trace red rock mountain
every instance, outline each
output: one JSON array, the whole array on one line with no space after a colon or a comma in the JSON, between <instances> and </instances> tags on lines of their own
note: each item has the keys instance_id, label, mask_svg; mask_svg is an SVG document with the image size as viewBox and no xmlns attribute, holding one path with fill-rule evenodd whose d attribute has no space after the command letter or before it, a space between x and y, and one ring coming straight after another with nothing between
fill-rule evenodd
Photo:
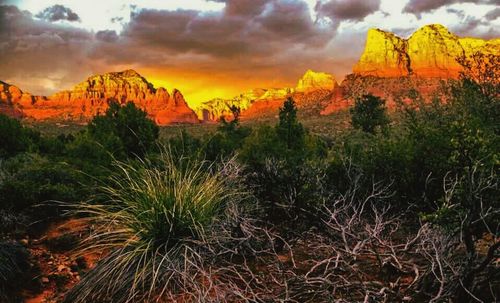
<instances>
[{"instance_id":1,"label":"red rock mountain","mask_svg":"<svg viewBox=\"0 0 500 303\"><path fill-rule=\"evenodd\" d=\"M121 71L92 76L83 82L75 86L72 90L62 91L48 97L35 97L22 91L16 87L4 84L0 97L1 111L20 116L37 120L48 120L46 119L85 121L100 113L104 113L108 107L109 102L113 100L122 104L132 101L140 108L146 111L150 117L154 119L157 124L162 125L177 123L199 123L197 116L188 106L180 92L174 89L171 95L165 88L156 88L143 77L134 70Z\"/></svg>"}]
</instances>

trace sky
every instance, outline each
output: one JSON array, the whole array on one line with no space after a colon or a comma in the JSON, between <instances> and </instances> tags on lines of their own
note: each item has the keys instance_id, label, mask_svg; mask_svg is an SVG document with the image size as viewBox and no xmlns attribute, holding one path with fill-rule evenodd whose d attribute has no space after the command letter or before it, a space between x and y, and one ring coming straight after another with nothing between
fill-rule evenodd
<instances>
[{"instance_id":1,"label":"sky","mask_svg":"<svg viewBox=\"0 0 500 303\"><path fill-rule=\"evenodd\" d=\"M162 86L170 91L174 88L180 89L191 107L215 97L228 98L253 88L293 87L307 69L333 74L339 82L349 73L363 51L367 30L374 27L393 32L402 37L408 37L414 31L425 24L440 23L459 36L470 36L488 39L500 37L500 0L126 0L0 0L0 80L18 86L23 90L38 95L49 95L57 91L71 88L91 75L133 68L157 87Z\"/></svg>"}]
</instances>

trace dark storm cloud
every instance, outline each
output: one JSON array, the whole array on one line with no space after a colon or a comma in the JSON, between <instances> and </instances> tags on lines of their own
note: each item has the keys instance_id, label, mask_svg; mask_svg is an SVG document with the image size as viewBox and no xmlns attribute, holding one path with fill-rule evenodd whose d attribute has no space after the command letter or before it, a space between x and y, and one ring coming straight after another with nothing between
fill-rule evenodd
<instances>
[{"instance_id":1,"label":"dark storm cloud","mask_svg":"<svg viewBox=\"0 0 500 303\"><path fill-rule=\"evenodd\" d=\"M403 12L408 13L412 13L416 15L419 19L422 13L430 12L441 7L448 5L459 3L464 3L487 4L497 4L499 0L410 0L410 2L404 7Z\"/></svg>"},{"instance_id":2,"label":"dark storm cloud","mask_svg":"<svg viewBox=\"0 0 500 303\"><path fill-rule=\"evenodd\" d=\"M113 30L104 30L102 31L98 31L95 36L97 40L104 42L110 42L108 43L116 42L119 38L118 34Z\"/></svg>"},{"instance_id":3,"label":"dark storm cloud","mask_svg":"<svg viewBox=\"0 0 500 303\"><path fill-rule=\"evenodd\" d=\"M477 18L466 14L466 12L462 10L458 10L453 8L448 8L446 12L456 14L458 18L460 18L456 24L450 27L450 30L454 33L460 36L471 36L488 39L495 38L499 36L499 31L490 24L490 22L498 18L500 14L500 8L496 8L492 10L485 14L483 18ZM478 30L480 26L490 28L486 32Z\"/></svg>"},{"instance_id":4,"label":"dark storm cloud","mask_svg":"<svg viewBox=\"0 0 500 303\"><path fill-rule=\"evenodd\" d=\"M246 77L260 80L277 79L281 81L285 78L294 81L308 68L322 69L326 60L331 60L327 45L337 33L333 30L315 23L310 16L307 4L301 0L226 0L224 10L216 12L204 12L193 10L176 10L134 9L128 22L120 33L107 30L94 33L71 26L34 18L30 13L21 11L16 6L2 6L0 10L0 52L5 60L0 60L1 80L18 79L29 83L24 89L45 94L61 88L68 88L92 73L98 73L121 68L139 67L157 70L181 70L227 77ZM43 84L48 80L52 81L50 85ZM41 85L52 88L40 89ZM25 79L39 79L31 82Z\"/></svg>"},{"instance_id":5,"label":"dark storm cloud","mask_svg":"<svg viewBox=\"0 0 500 303\"><path fill-rule=\"evenodd\" d=\"M322 29L316 26L309 13L307 3L298 0L250 1L226 1L226 8L221 13L203 13L192 10L179 10L173 11L146 9L133 13L130 21L121 34L121 39L133 44L153 47L173 54L190 52L198 54L204 54L216 57L231 57L243 55L269 56L281 48L296 47L300 45L311 47L319 47L325 45L334 36L335 32Z\"/></svg>"},{"instance_id":6,"label":"dark storm cloud","mask_svg":"<svg viewBox=\"0 0 500 303\"><path fill-rule=\"evenodd\" d=\"M74 22L75 21L80 21L80 17L74 12L69 8L66 7L62 5L57 4L46 8L35 16L38 17L38 18L53 22L62 20Z\"/></svg>"},{"instance_id":7,"label":"dark storm cloud","mask_svg":"<svg viewBox=\"0 0 500 303\"><path fill-rule=\"evenodd\" d=\"M261 14L267 4L273 2L270 0L228 0L226 1L216 1L219 2L223 2L226 4L225 9L225 14L229 16L231 15L240 16L255 16Z\"/></svg>"},{"instance_id":8,"label":"dark storm cloud","mask_svg":"<svg viewBox=\"0 0 500 303\"><path fill-rule=\"evenodd\" d=\"M500 31L493 27L491 27L488 21L485 21L485 18L477 18L470 16L468 16L459 23L455 25L450 27L450 31L459 36L465 37L466 36L470 37L474 37L486 39L498 38L500 35ZM485 31L481 31L478 29L480 26L489 27L489 30Z\"/></svg>"},{"instance_id":9,"label":"dark storm cloud","mask_svg":"<svg viewBox=\"0 0 500 303\"><path fill-rule=\"evenodd\" d=\"M493 21L500 17L500 7L498 7L488 12L485 16L486 19L490 21Z\"/></svg>"},{"instance_id":10,"label":"dark storm cloud","mask_svg":"<svg viewBox=\"0 0 500 303\"><path fill-rule=\"evenodd\" d=\"M322 1L318 1L316 5L315 9L321 17L325 16L330 18L334 22L339 22L343 20L355 20L360 21L369 15L379 10L381 1L379 0L331 0L326 2Z\"/></svg>"}]
</instances>

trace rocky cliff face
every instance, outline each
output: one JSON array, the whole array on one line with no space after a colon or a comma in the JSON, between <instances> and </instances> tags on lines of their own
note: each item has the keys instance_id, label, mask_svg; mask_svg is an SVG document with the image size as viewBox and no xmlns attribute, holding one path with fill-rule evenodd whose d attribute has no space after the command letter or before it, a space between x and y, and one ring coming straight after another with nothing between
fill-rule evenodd
<instances>
[{"instance_id":1,"label":"rocky cliff face","mask_svg":"<svg viewBox=\"0 0 500 303\"><path fill-rule=\"evenodd\" d=\"M461 67L456 59L471 57L475 52L500 54L500 39L486 40L470 38L461 38L451 33L442 25L434 24L422 27L411 35L408 39L404 39L378 29L373 29L368 32L365 50L360 59L353 69L354 74L366 76L390 77L415 76L425 78L458 78Z\"/></svg>"},{"instance_id":2,"label":"rocky cliff face","mask_svg":"<svg viewBox=\"0 0 500 303\"><path fill-rule=\"evenodd\" d=\"M114 72L90 77L85 81L77 85L71 90L59 92L47 98L43 97L34 97L29 94L19 93L14 88L10 95L11 102L15 103L24 116L38 120L50 119L79 120L87 120L98 114L103 113L107 110L110 101L115 101L121 104L132 101L140 108L146 111L151 118L161 125L173 123L194 123L198 122L197 116L188 106L180 92L175 89L171 96L166 89L162 88L155 89L153 85L135 71L131 70L120 72ZM9 100L9 94L0 95L0 100Z\"/></svg>"}]
</instances>

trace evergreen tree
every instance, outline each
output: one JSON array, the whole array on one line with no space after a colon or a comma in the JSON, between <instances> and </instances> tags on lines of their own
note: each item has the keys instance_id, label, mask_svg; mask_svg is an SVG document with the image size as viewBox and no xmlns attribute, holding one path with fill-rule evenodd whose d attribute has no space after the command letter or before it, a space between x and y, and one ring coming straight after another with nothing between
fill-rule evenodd
<instances>
[{"instance_id":1,"label":"evergreen tree","mask_svg":"<svg viewBox=\"0 0 500 303\"><path fill-rule=\"evenodd\" d=\"M363 131L368 133L375 134L379 127L383 132L385 130L390 122L386 112L385 101L379 97L369 94L356 99L354 107L351 109L352 121L353 128L360 129Z\"/></svg>"},{"instance_id":2,"label":"evergreen tree","mask_svg":"<svg viewBox=\"0 0 500 303\"><path fill-rule=\"evenodd\" d=\"M296 149L301 147L304 145L305 135L305 130L301 123L297 119L297 108L294 100L289 96L280 109L279 114L279 122L276 127L276 131L279 137L285 142L288 149Z\"/></svg>"}]
</instances>

